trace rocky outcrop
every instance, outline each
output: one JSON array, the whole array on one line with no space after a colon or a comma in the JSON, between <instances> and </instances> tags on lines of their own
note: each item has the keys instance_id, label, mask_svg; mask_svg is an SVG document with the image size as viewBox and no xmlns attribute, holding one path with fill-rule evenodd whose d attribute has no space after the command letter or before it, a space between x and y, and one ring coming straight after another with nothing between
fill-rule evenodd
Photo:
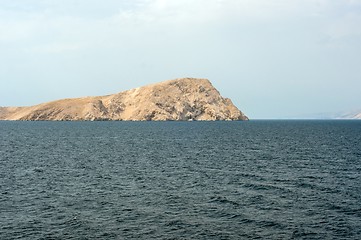
<instances>
[{"instance_id":1,"label":"rocky outcrop","mask_svg":"<svg viewBox=\"0 0 361 240\"><path fill-rule=\"evenodd\" d=\"M163 82L129 90L108 96L90 97L58 100L29 107L6 107L0 108L0 120L64 120L68 121L87 120L115 120L138 121L168 121L211 120L249 120L228 98L223 98L207 79L183 78Z\"/></svg>"}]
</instances>

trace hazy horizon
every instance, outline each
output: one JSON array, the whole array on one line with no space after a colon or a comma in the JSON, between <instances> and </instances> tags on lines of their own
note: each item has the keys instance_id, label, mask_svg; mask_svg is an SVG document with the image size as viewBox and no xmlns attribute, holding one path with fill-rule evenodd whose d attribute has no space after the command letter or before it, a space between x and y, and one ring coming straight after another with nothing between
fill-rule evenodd
<instances>
[{"instance_id":1,"label":"hazy horizon","mask_svg":"<svg viewBox=\"0 0 361 240\"><path fill-rule=\"evenodd\" d=\"M15 106L32 105L63 98L104 95L170 79L186 77L208 78L223 96L230 98L237 107L252 119L299 118L357 110L361 108L361 67L361 0L297 0L293 1L279 0L275 1L223 0L131 0L109 0L101 4L94 0L65 0L61 1L49 0L10 1L0 0L0 106Z\"/></svg>"}]
</instances>

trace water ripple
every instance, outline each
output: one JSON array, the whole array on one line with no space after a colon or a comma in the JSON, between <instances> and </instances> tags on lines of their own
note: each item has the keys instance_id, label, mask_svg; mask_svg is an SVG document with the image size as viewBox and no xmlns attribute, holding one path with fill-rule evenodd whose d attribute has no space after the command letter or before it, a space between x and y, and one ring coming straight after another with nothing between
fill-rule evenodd
<instances>
[{"instance_id":1,"label":"water ripple","mask_svg":"<svg viewBox=\"0 0 361 240\"><path fill-rule=\"evenodd\" d=\"M0 239L361 239L361 163L360 159L361 121L253 121L247 122L193 122L189 123L169 122L160 123L150 122L137 123L127 122L0 122Z\"/></svg>"}]
</instances>

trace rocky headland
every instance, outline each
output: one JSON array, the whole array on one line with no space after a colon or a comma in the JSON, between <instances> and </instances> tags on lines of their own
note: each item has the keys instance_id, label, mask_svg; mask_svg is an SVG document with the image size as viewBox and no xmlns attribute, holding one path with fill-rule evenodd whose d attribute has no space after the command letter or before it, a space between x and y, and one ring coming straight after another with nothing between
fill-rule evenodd
<instances>
[{"instance_id":1,"label":"rocky headland","mask_svg":"<svg viewBox=\"0 0 361 240\"><path fill-rule=\"evenodd\" d=\"M228 98L223 98L208 79L184 78L157 83L106 96L88 97L58 100L28 107L0 107L0 120L23 120L36 121L41 120L45 121L49 120L60 121L98 121L102 120L137 121L181 121L202 120L206 121L225 120L249 120Z\"/></svg>"}]
</instances>

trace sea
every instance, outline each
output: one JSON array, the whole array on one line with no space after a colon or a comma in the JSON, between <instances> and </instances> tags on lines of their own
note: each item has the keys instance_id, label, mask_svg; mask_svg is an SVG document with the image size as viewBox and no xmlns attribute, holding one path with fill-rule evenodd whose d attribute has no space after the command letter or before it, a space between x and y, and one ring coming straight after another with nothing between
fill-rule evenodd
<instances>
[{"instance_id":1,"label":"sea","mask_svg":"<svg viewBox=\"0 0 361 240\"><path fill-rule=\"evenodd\" d=\"M361 239L361 121L327 120L253 120L232 122L35 122L0 121L0 239L208 239Z\"/></svg>"}]
</instances>

